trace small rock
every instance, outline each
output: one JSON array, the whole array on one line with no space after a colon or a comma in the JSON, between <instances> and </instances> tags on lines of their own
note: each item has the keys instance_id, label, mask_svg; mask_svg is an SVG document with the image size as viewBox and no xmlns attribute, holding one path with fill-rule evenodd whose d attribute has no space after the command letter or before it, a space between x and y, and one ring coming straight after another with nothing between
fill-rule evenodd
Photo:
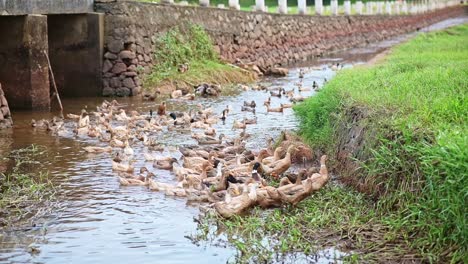
<instances>
[{"instance_id":1,"label":"small rock","mask_svg":"<svg viewBox=\"0 0 468 264\"><path fill-rule=\"evenodd\" d=\"M1 111L4 117L8 117L10 114L10 112L8 106L2 106L1 109Z\"/></svg>"},{"instance_id":2,"label":"small rock","mask_svg":"<svg viewBox=\"0 0 468 264\"><path fill-rule=\"evenodd\" d=\"M122 60L129 59L127 60L132 60L136 58L136 57L135 53L129 50L124 50L119 53L119 58Z\"/></svg>"},{"instance_id":3,"label":"small rock","mask_svg":"<svg viewBox=\"0 0 468 264\"><path fill-rule=\"evenodd\" d=\"M107 59L106 59L103 64L103 73L105 73L111 70L113 66L113 64Z\"/></svg>"},{"instance_id":4,"label":"small rock","mask_svg":"<svg viewBox=\"0 0 468 264\"><path fill-rule=\"evenodd\" d=\"M144 61L146 62L150 62L151 60L150 56L149 56L145 54L144 55Z\"/></svg>"},{"instance_id":5,"label":"small rock","mask_svg":"<svg viewBox=\"0 0 468 264\"><path fill-rule=\"evenodd\" d=\"M118 88L121 87L121 82L119 77L112 77L110 81L110 86L114 88Z\"/></svg>"},{"instance_id":6,"label":"small rock","mask_svg":"<svg viewBox=\"0 0 468 264\"><path fill-rule=\"evenodd\" d=\"M109 51L116 54L124 48L123 43L121 40L114 40L116 39L112 40L107 43L107 47Z\"/></svg>"},{"instance_id":7,"label":"small rock","mask_svg":"<svg viewBox=\"0 0 468 264\"><path fill-rule=\"evenodd\" d=\"M140 94L142 89L141 86L137 86L137 87L132 88L132 96L136 96Z\"/></svg>"},{"instance_id":8,"label":"small rock","mask_svg":"<svg viewBox=\"0 0 468 264\"><path fill-rule=\"evenodd\" d=\"M108 73L104 73L103 76L105 78L110 78L115 76L115 74L111 72L106 72Z\"/></svg>"},{"instance_id":9,"label":"small rock","mask_svg":"<svg viewBox=\"0 0 468 264\"><path fill-rule=\"evenodd\" d=\"M137 72L137 67L134 65L130 65L127 69L127 71L136 72Z\"/></svg>"},{"instance_id":10,"label":"small rock","mask_svg":"<svg viewBox=\"0 0 468 264\"><path fill-rule=\"evenodd\" d=\"M128 77L133 77L137 76L137 73L136 72L132 72L128 71L129 72L125 72L124 75Z\"/></svg>"},{"instance_id":11,"label":"small rock","mask_svg":"<svg viewBox=\"0 0 468 264\"><path fill-rule=\"evenodd\" d=\"M116 89L115 94L120 97L129 96L131 93L130 89L125 87L121 87Z\"/></svg>"},{"instance_id":12,"label":"small rock","mask_svg":"<svg viewBox=\"0 0 468 264\"><path fill-rule=\"evenodd\" d=\"M125 63L121 62L117 62L113 67L112 69L112 73L117 74L124 72L127 70L127 67Z\"/></svg>"},{"instance_id":13,"label":"small rock","mask_svg":"<svg viewBox=\"0 0 468 264\"><path fill-rule=\"evenodd\" d=\"M135 78L134 76L134 81L137 86L141 86L142 84L142 83L139 77L137 75Z\"/></svg>"},{"instance_id":14,"label":"small rock","mask_svg":"<svg viewBox=\"0 0 468 264\"><path fill-rule=\"evenodd\" d=\"M278 67L274 67L270 69L269 74L275 75L278 76L287 76L287 75L289 72L289 70L285 68Z\"/></svg>"},{"instance_id":15,"label":"small rock","mask_svg":"<svg viewBox=\"0 0 468 264\"><path fill-rule=\"evenodd\" d=\"M104 55L105 58L111 60L115 60L119 57L115 54L110 52L106 52Z\"/></svg>"},{"instance_id":16,"label":"small rock","mask_svg":"<svg viewBox=\"0 0 468 264\"><path fill-rule=\"evenodd\" d=\"M131 89L132 88L136 87L136 86L132 78L125 78L122 83L123 85L124 86Z\"/></svg>"},{"instance_id":17,"label":"small rock","mask_svg":"<svg viewBox=\"0 0 468 264\"><path fill-rule=\"evenodd\" d=\"M8 106L8 103L5 96L4 95L0 95L0 105L3 106ZM1 91L1 86L0 89Z\"/></svg>"},{"instance_id":18,"label":"small rock","mask_svg":"<svg viewBox=\"0 0 468 264\"><path fill-rule=\"evenodd\" d=\"M107 87L103 89L102 94L102 95L106 97L113 96L114 96L115 92L115 89L108 87Z\"/></svg>"}]
</instances>

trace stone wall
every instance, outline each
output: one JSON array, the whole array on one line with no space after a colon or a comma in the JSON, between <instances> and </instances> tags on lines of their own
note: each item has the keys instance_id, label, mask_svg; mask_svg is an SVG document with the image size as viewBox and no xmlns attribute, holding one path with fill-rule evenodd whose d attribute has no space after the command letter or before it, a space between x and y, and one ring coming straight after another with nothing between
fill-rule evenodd
<instances>
[{"instance_id":1,"label":"stone wall","mask_svg":"<svg viewBox=\"0 0 468 264\"><path fill-rule=\"evenodd\" d=\"M453 7L422 14L391 16L387 15L365 16L329 16L285 15L256 12L246 12L233 10L131 2L115 2L111 3L95 3L96 12L105 12L105 17L103 79L103 95L136 95L141 89L143 75L151 70L152 64L153 36L160 34L177 25L186 22L198 24L204 27L213 39L215 47L223 59L229 62L235 62L238 58L245 63L252 62L265 71L273 65L287 65L306 60L330 52L355 47L412 31L447 18L462 15L466 10L462 7Z\"/></svg>"},{"instance_id":2,"label":"stone wall","mask_svg":"<svg viewBox=\"0 0 468 264\"><path fill-rule=\"evenodd\" d=\"M13 124L10 111L7 100L0 84L0 129L8 128L12 126Z\"/></svg>"}]
</instances>

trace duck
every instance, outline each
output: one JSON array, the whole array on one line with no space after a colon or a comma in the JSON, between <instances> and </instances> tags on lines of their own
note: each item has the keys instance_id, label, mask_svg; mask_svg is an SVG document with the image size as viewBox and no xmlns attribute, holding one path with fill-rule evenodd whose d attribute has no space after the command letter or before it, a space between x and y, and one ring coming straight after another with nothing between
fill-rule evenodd
<instances>
[{"instance_id":1,"label":"duck","mask_svg":"<svg viewBox=\"0 0 468 264\"><path fill-rule=\"evenodd\" d=\"M151 101L155 101L155 100L161 93L159 88L158 88L154 91L155 92L151 94L147 93L143 94L143 99Z\"/></svg>"},{"instance_id":2,"label":"duck","mask_svg":"<svg viewBox=\"0 0 468 264\"><path fill-rule=\"evenodd\" d=\"M280 88L278 92L276 93L277 92L270 91L270 94L271 96L281 98L282 94L283 88Z\"/></svg>"},{"instance_id":3,"label":"duck","mask_svg":"<svg viewBox=\"0 0 468 264\"><path fill-rule=\"evenodd\" d=\"M130 147L128 140L126 140L125 143L124 150L124 154L128 156L132 156L134 155L134 151L133 148Z\"/></svg>"},{"instance_id":4,"label":"duck","mask_svg":"<svg viewBox=\"0 0 468 264\"><path fill-rule=\"evenodd\" d=\"M204 134L210 136L215 136L216 134L216 129L214 129L214 128L210 126L204 129Z\"/></svg>"},{"instance_id":5,"label":"duck","mask_svg":"<svg viewBox=\"0 0 468 264\"><path fill-rule=\"evenodd\" d=\"M124 164L121 162L117 162L113 160L112 161L112 169L116 171L119 171L131 173L134 171L134 167L133 165L134 161L132 160L129 161L128 164Z\"/></svg>"},{"instance_id":6,"label":"duck","mask_svg":"<svg viewBox=\"0 0 468 264\"><path fill-rule=\"evenodd\" d=\"M300 79L304 78L305 72L303 69L300 69L299 72L299 77Z\"/></svg>"},{"instance_id":7,"label":"duck","mask_svg":"<svg viewBox=\"0 0 468 264\"><path fill-rule=\"evenodd\" d=\"M293 104L289 104L281 103L280 106L282 108L292 108Z\"/></svg>"},{"instance_id":8,"label":"duck","mask_svg":"<svg viewBox=\"0 0 468 264\"><path fill-rule=\"evenodd\" d=\"M271 163L267 165L262 164L262 171L263 171L265 175L271 176L277 179L278 179L281 174L288 170L291 165L291 154L294 150L297 147L293 145L290 145L287 150L286 154L284 158Z\"/></svg>"},{"instance_id":9,"label":"duck","mask_svg":"<svg viewBox=\"0 0 468 264\"><path fill-rule=\"evenodd\" d=\"M267 112L281 112L282 114L283 110L283 107L273 108L271 108L269 103L265 103L264 105L266 106L267 110Z\"/></svg>"},{"instance_id":10,"label":"duck","mask_svg":"<svg viewBox=\"0 0 468 264\"><path fill-rule=\"evenodd\" d=\"M199 145L207 145L218 144L222 144L223 140L226 136L224 134L220 134L218 138L218 140L214 139L206 138L207 137L203 138L197 139Z\"/></svg>"},{"instance_id":11,"label":"duck","mask_svg":"<svg viewBox=\"0 0 468 264\"><path fill-rule=\"evenodd\" d=\"M247 125L252 124L257 124L257 117L250 119L244 118L243 123Z\"/></svg>"},{"instance_id":12,"label":"duck","mask_svg":"<svg viewBox=\"0 0 468 264\"><path fill-rule=\"evenodd\" d=\"M164 100L158 107L157 115L158 114L160 116L165 116L166 114L166 103Z\"/></svg>"},{"instance_id":13,"label":"duck","mask_svg":"<svg viewBox=\"0 0 468 264\"><path fill-rule=\"evenodd\" d=\"M335 64L334 63L331 67L330 66L331 70L335 71L339 70L343 68L343 64L342 66L339 62Z\"/></svg>"},{"instance_id":14,"label":"duck","mask_svg":"<svg viewBox=\"0 0 468 264\"><path fill-rule=\"evenodd\" d=\"M45 130L46 126L46 121L48 121L44 119L36 121L35 119L32 119L30 124L31 124L32 127L37 128L44 128Z\"/></svg>"},{"instance_id":15,"label":"duck","mask_svg":"<svg viewBox=\"0 0 468 264\"><path fill-rule=\"evenodd\" d=\"M227 115L227 114L229 110L228 109L224 109L222 112L222 116L219 118L224 122L225 122Z\"/></svg>"},{"instance_id":16,"label":"duck","mask_svg":"<svg viewBox=\"0 0 468 264\"><path fill-rule=\"evenodd\" d=\"M176 158L172 158L169 160L155 160L153 164L153 167L160 169L167 170L172 170L173 168L173 163L177 163L178 162Z\"/></svg>"},{"instance_id":17,"label":"duck","mask_svg":"<svg viewBox=\"0 0 468 264\"><path fill-rule=\"evenodd\" d=\"M171 98L173 99L177 99L183 96L183 94L182 90L174 90L171 94Z\"/></svg>"},{"instance_id":18,"label":"duck","mask_svg":"<svg viewBox=\"0 0 468 264\"><path fill-rule=\"evenodd\" d=\"M294 96L290 98L290 101L295 103L304 101L305 99L305 97L300 94L296 95L294 95Z\"/></svg>"},{"instance_id":19,"label":"duck","mask_svg":"<svg viewBox=\"0 0 468 264\"><path fill-rule=\"evenodd\" d=\"M83 109L78 121L78 128L82 128L87 127L89 126L90 120L89 116L86 111L87 110Z\"/></svg>"},{"instance_id":20,"label":"duck","mask_svg":"<svg viewBox=\"0 0 468 264\"><path fill-rule=\"evenodd\" d=\"M231 196L230 192L226 192L225 200L221 202L215 202L214 206L218 214L225 218L231 218L232 216L241 214L241 213L254 205L257 199L256 190L258 186L257 184L253 184L249 186L244 184L243 187L243 191L241 195L234 197Z\"/></svg>"},{"instance_id":21,"label":"duck","mask_svg":"<svg viewBox=\"0 0 468 264\"><path fill-rule=\"evenodd\" d=\"M234 120L234 122L232 128L235 129L245 129L246 127L245 118L242 122L237 120Z\"/></svg>"},{"instance_id":22,"label":"duck","mask_svg":"<svg viewBox=\"0 0 468 264\"><path fill-rule=\"evenodd\" d=\"M301 86L299 87L298 88L299 92L310 91L311 91L311 88Z\"/></svg>"},{"instance_id":23,"label":"duck","mask_svg":"<svg viewBox=\"0 0 468 264\"><path fill-rule=\"evenodd\" d=\"M277 147L274 151L274 152L273 156L267 157L262 160L261 161L262 164L267 165L268 165L281 159L281 155L280 154L283 150L283 148L281 147Z\"/></svg>"},{"instance_id":24,"label":"duck","mask_svg":"<svg viewBox=\"0 0 468 264\"><path fill-rule=\"evenodd\" d=\"M253 99L250 103L246 101L243 102L243 106L247 107L254 108L256 107L256 103Z\"/></svg>"},{"instance_id":25,"label":"duck","mask_svg":"<svg viewBox=\"0 0 468 264\"><path fill-rule=\"evenodd\" d=\"M246 112L252 112L254 114L256 113L256 109L254 108L253 108L246 106L241 106L241 111Z\"/></svg>"},{"instance_id":26,"label":"duck","mask_svg":"<svg viewBox=\"0 0 468 264\"><path fill-rule=\"evenodd\" d=\"M313 81L312 87L315 91L319 90L319 87L316 81Z\"/></svg>"},{"instance_id":27,"label":"duck","mask_svg":"<svg viewBox=\"0 0 468 264\"><path fill-rule=\"evenodd\" d=\"M151 174L147 174L143 179L137 178L130 178L120 177L119 175L119 181L120 185L127 186L147 186L149 183L149 179L151 176Z\"/></svg>"},{"instance_id":28,"label":"duck","mask_svg":"<svg viewBox=\"0 0 468 264\"><path fill-rule=\"evenodd\" d=\"M110 146L105 147L87 146L88 147L83 147L84 150L89 153L107 153L112 152L112 147Z\"/></svg>"}]
</instances>

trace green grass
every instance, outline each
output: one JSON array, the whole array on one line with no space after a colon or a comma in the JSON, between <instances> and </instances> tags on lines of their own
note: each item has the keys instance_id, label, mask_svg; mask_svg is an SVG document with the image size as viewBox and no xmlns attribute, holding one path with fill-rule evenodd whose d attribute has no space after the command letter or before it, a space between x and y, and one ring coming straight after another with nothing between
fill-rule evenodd
<instances>
[{"instance_id":1,"label":"green grass","mask_svg":"<svg viewBox=\"0 0 468 264\"><path fill-rule=\"evenodd\" d=\"M414 253L407 249L407 243L403 234L390 229L389 225L380 221L372 201L364 195L351 189L333 184L329 184L302 202L296 207L289 207L266 210L255 208L247 216L237 216L228 220L212 214L200 221L197 234L191 238L196 241L203 240L217 241L216 234L222 231L227 235L228 240L238 251L235 262L246 263L268 263L277 258L281 258L290 253L301 252L310 256L325 249L334 248L339 248L347 254L343 259L350 262L354 261L377 262L391 261L400 257L413 258ZM381 254L373 254L377 250ZM209 228L216 225L217 229ZM353 250L356 254L349 253Z\"/></svg>"},{"instance_id":2,"label":"green grass","mask_svg":"<svg viewBox=\"0 0 468 264\"><path fill-rule=\"evenodd\" d=\"M12 167L7 173L0 173L0 220L0 226L11 226L19 224L19 222L36 210L38 205L50 200L53 196L55 192L55 187L49 179L48 173L37 171L38 162L37 157L46 154L44 148L34 145L29 146L29 147L12 151L8 157L0 162L13 162Z\"/></svg>"},{"instance_id":3,"label":"green grass","mask_svg":"<svg viewBox=\"0 0 468 264\"><path fill-rule=\"evenodd\" d=\"M155 43L154 61L156 61L152 71L147 77L145 81L145 87L152 87L160 85L166 82L171 82L186 83L192 86L204 82L222 84L226 84L236 82L249 82L253 80L253 75L244 70L221 62L213 47L211 40L202 27L192 24L188 24L173 29L160 36L155 38ZM178 66L185 63L189 64L189 70L183 74L178 71Z\"/></svg>"},{"instance_id":4,"label":"green grass","mask_svg":"<svg viewBox=\"0 0 468 264\"><path fill-rule=\"evenodd\" d=\"M301 121L303 135L314 147L330 154L336 154L340 140L346 139L352 113L364 113L365 117L358 122L364 129L364 146L356 152L354 157L361 166L358 172L347 176L346 182L364 189L376 200L376 209L380 216L380 221L391 229L406 235L412 250L417 250L418 255L431 262L466 262L468 241L468 211L466 207L468 195L468 94L468 24L439 32L424 34L394 49L386 61L373 67L352 69L341 72L316 96L297 106L295 110Z\"/></svg>"}]
</instances>

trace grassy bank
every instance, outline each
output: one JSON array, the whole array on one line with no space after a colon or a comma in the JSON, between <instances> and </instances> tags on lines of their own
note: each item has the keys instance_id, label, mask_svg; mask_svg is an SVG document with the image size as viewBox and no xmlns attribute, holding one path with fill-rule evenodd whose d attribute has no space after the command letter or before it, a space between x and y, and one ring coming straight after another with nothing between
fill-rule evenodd
<instances>
[{"instance_id":1,"label":"grassy bank","mask_svg":"<svg viewBox=\"0 0 468 264\"><path fill-rule=\"evenodd\" d=\"M40 205L52 199L55 193L55 189L49 178L48 173L37 171L38 162L37 157L44 155L46 151L41 147L34 145L29 147L12 151L9 156L0 162L10 162L12 166L6 173L0 173L0 227L9 227L21 224L22 220L27 220L34 216Z\"/></svg>"},{"instance_id":2,"label":"grassy bank","mask_svg":"<svg viewBox=\"0 0 468 264\"><path fill-rule=\"evenodd\" d=\"M200 26L190 24L175 28L156 38L155 46L154 59L156 63L152 71L147 77L145 83L145 87L163 86L165 84L173 84L194 86L203 82L220 84L239 83L250 82L254 80L253 74L246 71L221 62L217 54L214 50L213 45L208 35ZM178 66L183 64L188 64L188 71L182 73L178 71Z\"/></svg>"},{"instance_id":3,"label":"grassy bank","mask_svg":"<svg viewBox=\"0 0 468 264\"><path fill-rule=\"evenodd\" d=\"M455 263L467 262L467 213L468 181L466 176L468 160L467 132L468 54L468 25L439 32L422 35L394 49L385 61L376 66L356 68L340 72L318 95L295 107L302 124L302 134L316 150L328 153L331 158L349 135L349 129L358 123L363 129L363 144L355 154L363 160L357 161L360 168L353 173L341 172L337 175L347 175L347 187L334 181L296 206L267 210L254 209L248 215L226 220L213 215L200 219L199 232L192 237L196 241L207 240L217 244L219 231L224 231L229 242L237 248L239 254L234 262L257 263L290 260L289 256L301 251L310 258L324 249L335 248L347 253L343 260L353 263L410 263L414 262ZM366 193L355 191L366 188Z\"/></svg>"},{"instance_id":4,"label":"grassy bank","mask_svg":"<svg viewBox=\"0 0 468 264\"><path fill-rule=\"evenodd\" d=\"M353 69L341 72L316 96L296 107L295 111L301 120L303 136L316 148L331 154L336 154L341 142L350 136L346 127L352 127L348 120L353 120L350 114L360 113L358 120L354 119L354 124L364 128L362 137L364 144L353 154L360 166L358 172L350 173L345 181L356 187L363 189L375 200L376 219L390 230L402 234L410 250L426 260L459 262L466 261L468 240L468 211L466 207L468 194L468 96L468 24L439 32L424 34L394 49L386 61L374 67Z\"/></svg>"}]
</instances>

